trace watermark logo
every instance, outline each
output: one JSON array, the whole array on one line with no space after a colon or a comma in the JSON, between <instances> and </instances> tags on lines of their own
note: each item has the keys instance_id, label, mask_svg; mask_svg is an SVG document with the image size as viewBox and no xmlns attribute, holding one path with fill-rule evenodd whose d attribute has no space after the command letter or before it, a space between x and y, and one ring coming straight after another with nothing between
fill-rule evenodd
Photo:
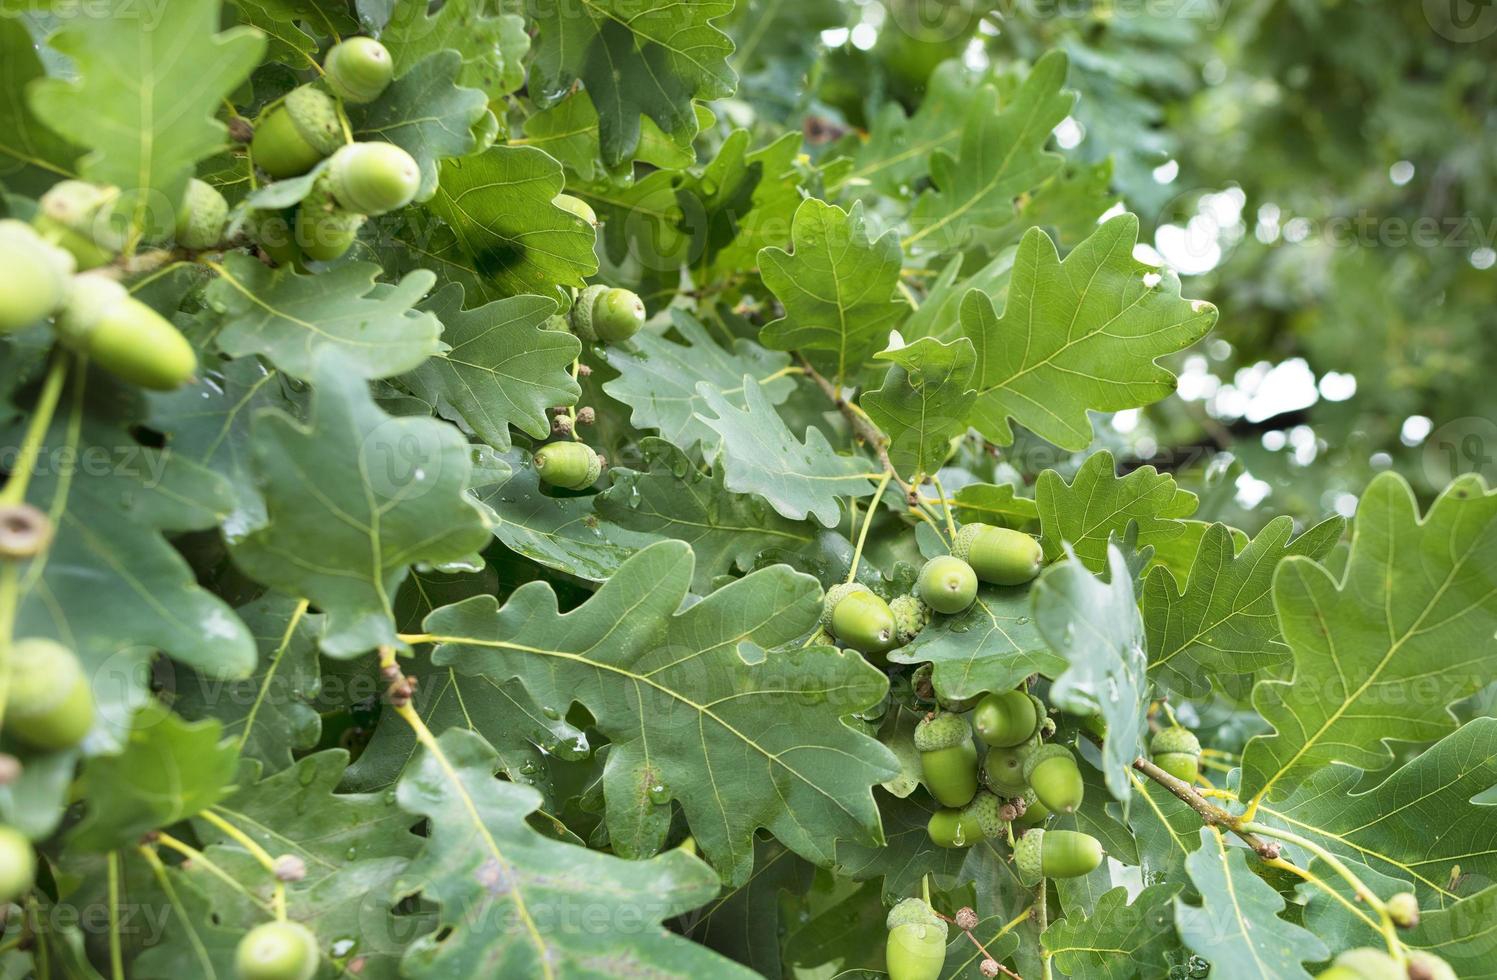
<instances>
[{"instance_id":1,"label":"watermark logo","mask_svg":"<svg viewBox=\"0 0 1497 980\"><path fill-rule=\"evenodd\" d=\"M1423 8L1426 19L1435 32L1448 40L1458 43L1474 43L1487 39L1497 32L1497 0L1423 0Z\"/></svg>"}]
</instances>

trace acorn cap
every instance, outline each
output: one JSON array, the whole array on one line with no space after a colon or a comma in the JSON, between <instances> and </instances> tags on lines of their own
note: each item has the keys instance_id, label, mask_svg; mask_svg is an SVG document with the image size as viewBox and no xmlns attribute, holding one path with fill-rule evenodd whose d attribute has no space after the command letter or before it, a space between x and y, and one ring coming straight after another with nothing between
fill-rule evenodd
<instances>
[{"instance_id":1,"label":"acorn cap","mask_svg":"<svg viewBox=\"0 0 1497 980\"><path fill-rule=\"evenodd\" d=\"M1408 950L1408 977L1414 980L1459 980L1458 976L1449 963L1437 955L1424 950Z\"/></svg>"},{"instance_id":2,"label":"acorn cap","mask_svg":"<svg viewBox=\"0 0 1497 980\"><path fill-rule=\"evenodd\" d=\"M1036 769L1045 762L1058 758L1062 758L1075 765L1075 758L1072 752L1064 746L1053 743L1049 743L1033 751L1026 759L1024 765L1024 777L1026 781L1031 780Z\"/></svg>"},{"instance_id":3,"label":"acorn cap","mask_svg":"<svg viewBox=\"0 0 1497 980\"><path fill-rule=\"evenodd\" d=\"M85 181L69 179L56 183L44 193L38 203L38 210L47 217L69 228L86 231L93 231L89 226L102 209L108 205L117 195L116 189L93 184Z\"/></svg>"},{"instance_id":4,"label":"acorn cap","mask_svg":"<svg viewBox=\"0 0 1497 980\"><path fill-rule=\"evenodd\" d=\"M914 732L914 743L918 752L929 752L959 746L971 740L970 726L962 716L946 712L939 712L922 720L917 726Z\"/></svg>"},{"instance_id":5,"label":"acorn cap","mask_svg":"<svg viewBox=\"0 0 1497 980\"><path fill-rule=\"evenodd\" d=\"M834 586L825 592L821 622L824 627L830 627L832 620L832 614L838 603L851 594L858 592L872 592L867 587L859 583L843 583Z\"/></svg>"},{"instance_id":6,"label":"acorn cap","mask_svg":"<svg viewBox=\"0 0 1497 980\"><path fill-rule=\"evenodd\" d=\"M112 308L129 298L129 291L116 280L99 274L83 274L75 277L66 302L57 317L54 326L61 340L77 349L84 349L89 335Z\"/></svg>"},{"instance_id":7,"label":"acorn cap","mask_svg":"<svg viewBox=\"0 0 1497 980\"><path fill-rule=\"evenodd\" d=\"M578 294L571 311L571 319L574 331L578 337L595 343L599 338L592 324L594 307L597 301L610 287L599 284L585 286Z\"/></svg>"},{"instance_id":8,"label":"acorn cap","mask_svg":"<svg viewBox=\"0 0 1497 980\"><path fill-rule=\"evenodd\" d=\"M1042 851L1045 830L1041 828L1033 828L1024 832L1015 844L1014 853L1015 862L1021 882L1027 884L1034 884L1044 877Z\"/></svg>"},{"instance_id":9,"label":"acorn cap","mask_svg":"<svg viewBox=\"0 0 1497 980\"><path fill-rule=\"evenodd\" d=\"M1150 742L1150 754L1173 753L1182 753L1200 756L1201 746L1195 734L1185 727L1172 726L1156 732Z\"/></svg>"},{"instance_id":10,"label":"acorn cap","mask_svg":"<svg viewBox=\"0 0 1497 980\"><path fill-rule=\"evenodd\" d=\"M959 530L953 542L950 554L964 561L968 561L970 548L973 541L983 530L991 526L980 522L963 525Z\"/></svg>"},{"instance_id":11,"label":"acorn cap","mask_svg":"<svg viewBox=\"0 0 1497 980\"><path fill-rule=\"evenodd\" d=\"M886 928L891 931L903 925L922 925L939 928L944 937L946 930L946 923L934 911L929 904L919 898L908 898L895 905L890 911L886 919Z\"/></svg>"},{"instance_id":12,"label":"acorn cap","mask_svg":"<svg viewBox=\"0 0 1497 980\"><path fill-rule=\"evenodd\" d=\"M963 809L963 815L974 819L986 837L990 839L998 839L1004 832L1004 821L1000 813L1002 804L998 797L988 791L980 791Z\"/></svg>"},{"instance_id":13,"label":"acorn cap","mask_svg":"<svg viewBox=\"0 0 1497 980\"><path fill-rule=\"evenodd\" d=\"M326 93L310 84L306 84L294 89L285 96L283 105L298 133L307 143L324 156L331 154L342 144L342 132L334 100Z\"/></svg>"},{"instance_id":14,"label":"acorn cap","mask_svg":"<svg viewBox=\"0 0 1497 980\"><path fill-rule=\"evenodd\" d=\"M227 201L218 190L205 182L194 178L189 181L177 218L175 232L178 244L183 248L195 250L208 248L220 242L227 220L229 208Z\"/></svg>"},{"instance_id":15,"label":"acorn cap","mask_svg":"<svg viewBox=\"0 0 1497 980\"><path fill-rule=\"evenodd\" d=\"M928 624L932 611L914 594L903 594L890 601L889 606L894 616L897 639L902 643L909 643Z\"/></svg>"}]
</instances>

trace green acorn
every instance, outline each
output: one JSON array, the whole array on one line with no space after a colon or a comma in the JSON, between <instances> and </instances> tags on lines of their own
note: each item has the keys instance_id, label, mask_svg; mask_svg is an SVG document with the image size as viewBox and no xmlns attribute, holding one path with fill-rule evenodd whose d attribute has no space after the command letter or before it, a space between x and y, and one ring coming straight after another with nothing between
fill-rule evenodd
<instances>
[{"instance_id":1,"label":"green acorn","mask_svg":"<svg viewBox=\"0 0 1497 980\"><path fill-rule=\"evenodd\" d=\"M112 263L124 246L124 236L109 222L111 207L118 195L118 189L103 187L79 180L64 180L52 186L40 199L32 223L43 239L71 253L80 272Z\"/></svg>"},{"instance_id":2,"label":"green acorn","mask_svg":"<svg viewBox=\"0 0 1497 980\"><path fill-rule=\"evenodd\" d=\"M577 197L566 194L559 194L552 200L552 204L582 219L591 225L597 226L598 222L595 211L588 203Z\"/></svg>"},{"instance_id":3,"label":"green acorn","mask_svg":"<svg viewBox=\"0 0 1497 980\"><path fill-rule=\"evenodd\" d=\"M926 902L916 897L901 901L891 910L886 920L888 935L886 943L886 967L890 980L938 980L944 967L947 939L947 925Z\"/></svg>"},{"instance_id":4,"label":"green acorn","mask_svg":"<svg viewBox=\"0 0 1497 980\"><path fill-rule=\"evenodd\" d=\"M356 239L359 230L366 220L363 214L344 209L334 197L327 183L320 181L301 203L296 213L295 242L302 255L315 261L332 261L344 255Z\"/></svg>"},{"instance_id":5,"label":"green acorn","mask_svg":"<svg viewBox=\"0 0 1497 980\"><path fill-rule=\"evenodd\" d=\"M33 887L36 869L36 859L30 841L15 828L0 824L0 907L17 900Z\"/></svg>"},{"instance_id":6,"label":"green acorn","mask_svg":"<svg viewBox=\"0 0 1497 980\"><path fill-rule=\"evenodd\" d=\"M630 290L599 285L590 285L581 290L571 312L573 330L577 336L587 341L607 343L621 342L633 336L645 322L646 312L643 303L637 295Z\"/></svg>"},{"instance_id":7,"label":"green acorn","mask_svg":"<svg viewBox=\"0 0 1497 980\"><path fill-rule=\"evenodd\" d=\"M88 355L103 368L132 383L156 390L174 390L192 377L197 367L196 353L177 328L150 307L131 297L126 289L116 281L97 274L75 276L68 300L54 324L60 339L69 346Z\"/></svg>"},{"instance_id":8,"label":"green acorn","mask_svg":"<svg viewBox=\"0 0 1497 980\"><path fill-rule=\"evenodd\" d=\"M917 726L914 733L914 744L921 757L922 779L932 796L944 806L955 807L963 806L972 800L977 791L977 755L970 728L962 716L945 712L938 712L924 718Z\"/></svg>"},{"instance_id":9,"label":"green acorn","mask_svg":"<svg viewBox=\"0 0 1497 980\"><path fill-rule=\"evenodd\" d=\"M1015 861L1021 881L1027 884L1037 883L1041 878L1072 878L1086 875L1101 864L1104 853L1098 840L1089 834L1073 831L1033 828L1026 831L1015 846Z\"/></svg>"},{"instance_id":10,"label":"green acorn","mask_svg":"<svg viewBox=\"0 0 1497 980\"><path fill-rule=\"evenodd\" d=\"M1026 692L1013 689L987 695L979 702L973 716L974 727L979 737L989 745L1003 747L1019 745L1033 737L1045 715L1042 702Z\"/></svg>"},{"instance_id":11,"label":"green acorn","mask_svg":"<svg viewBox=\"0 0 1497 980\"><path fill-rule=\"evenodd\" d=\"M983 761L983 782L996 794L1005 798L1015 798L1023 795L1029 788L1024 776L1025 761L1039 748L1037 740L1015 746L991 748Z\"/></svg>"},{"instance_id":12,"label":"green acorn","mask_svg":"<svg viewBox=\"0 0 1497 980\"><path fill-rule=\"evenodd\" d=\"M1328 969L1319 973L1319 977L1334 980L1406 980L1411 974L1385 950L1368 947L1347 950L1339 954Z\"/></svg>"},{"instance_id":13,"label":"green acorn","mask_svg":"<svg viewBox=\"0 0 1497 980\"><path fill-rule=\"evenodd\" d=\"M259 925L244 935L236 948L235 969L238 980L308 980L316 974L319 963L319 945L315 934L302 923L291 921L274 921Z\"/></svg>"},{"instance_id":14,"label":"green acorn","mask_svg":"<svg viewBox=\"0 0 1497 980\"><path fill-rule=\"evenodd\" d=\"M1409 950L1407 954L1408 961L1407 976L1412 980L1459 980L1458 976L1449 963L1439 956L1422 950Z\"/></svg>"},{"instance_id":15,"label":"green acorn","mask_svg":"<svg viewBox=\"0 0 1497 980\"><path fill-rule=\"evenodd\" d=\"M12 332L29 326L49 317L60 308L66 299L76 261L70 253L47 242L30 225L11 219L2 219L0 223L0 269L6 274L0 281L0 334Z\"/></svg>"},{"instance_id":16,"label":"green acorn","mask_svg":"<svg viewBox=\"0 0 1497 980\"><path fill-rule=\"evenodd\" d=\"M1019 816L1017 822L1024 826L1037 826L1043 824L1050 813L1049 809L1042 803L1040 803L1032 788L1026 790L1024 794L1020 799L1024 805L1023 811Z\"/></svg>"},{"instance_id":17,"label":"green acorn","mask_svg":"<svg viewBox=\"0 0 1497 980\"><path fill-rule=\"evenodd\" d=\"M888 604L864 585L856 583L844 583L827 590L823 605L822 624L842 643L864 654L879 654L893 648L896 643L894 615Z\"/></svg>"},{"instance_id":18,"label":"green acorn","mask_svg":"<svg viewBox=\"0 0 1497 980\"><path fill-rule=\"evenodd\" d=\"M375 141L349 144L339 147L329 160L327 173L333 196L344 209L363 215L379 215L405 207L414 199L420 187L421 177L419 165L408 152L392 143Z\"/></svg>"},{"instance_id":19,"label":"green acorn","mask_svg":"<svg viewBox=\"0 0 1497 980\"><path fill-rule=\"evenodd\" d=\"M175 234L178 246L191 250L203 250L220 243L227 222L229 207L227 201L217 189L196 178L190 180L176 219Z\"/></svg>"},{"instance_id":20,"label":"green acorn","mask_svg":"<svg viewBox=\"0 0 1497 980\"><path fill-rule=\"evenodd\" d=\"M262 249L267 257L278 266L295 266L303 260L296 242L294 225L295 211L251 211L246 222L246 230L251 239Z\"/></svg>"},{"instance_id":21,"label":"green acorn","mask_svg":"<svg viewBox=\"0 0 1497 980\"><path fill-rule=\"evenodd\" d=\"M915 591L928 606L937 612L945 614L955 614L965 611L974 601L978 583L976 575L971 566L961 559L950 555L935 557L926 562L918 575Z\"/></svg>"},{"instance_id":22,"label":"green acorn","mask_svg":"<svg viewBox=\"0 0 1497 980\"><path fill-rule=\"evenodd\" d=\"M932 842L941 848L962 848L975 845L985 839L983 831L975 816L968 813L968 808L942 808L933 813L927 822L927 833Z\"/></svg>"},{"instance_id":23,"label":"green acorn","mask_svg":"<svg viewBox=\"0 0 1497 980\"><path fill-rule=\"evenodd\" d=\"M354 36L334 45L324 57L323 66L329 88L347 103L362 104L372 102L380 97L393 79L393 60L388 50L378 41L370 37Z\"/></svg>"},{"instance_id":24,"label":"green acorn","mask_svg":"<svg viewBox=\"0 0 1497 980\"><path fill-rule=\"evenodd\" d=\"M1016 586L1029 582L1037 576L1043 564L1043 553L1037 540L1030 535L1007 528L978 523L964 525L959 531L952 548L953 555L967 562L981 581L1004 586Z\"/></svg>"},{"instance_id":25,"label":"green acorn","mask_svg":"<svg viewBox=\"0 0 1497 980\"><path fill-rule=\"evenodd\" d=\"M15 642L11 651L11 678L6 700L5 731L34 748L51 751L70 748L80 743L93 726L95 711L93 692L82 665L72 650L53 640L42 638L27 638Z\"/></svg>"},{"instance_id":26,"label":"green acorn","mask_svg":"<svg viewBox=\"0 0 1497 980\"><path fill-rule=\"evenodd\" d=\"M928 623L930 619L930 609L914 594L901 594L889 603L889 607L894 617L896 638L901 646L911 642Z\"/></svg>"},{"instance_id":27,"label":"green acorn","mask_svg":"<svg viewBox=\"0 0 1497 980\"><path fill-rule=\"evenodd\" d=\"M574 490L581 490L592 486L601 475L602 459L585 443L570 441L560 441L545 445L534 455L534 461L540 480L549 485Z\"/></svg>"},{"instance_id":28,"label":"green acorn","mask_svg":"<svg viewBox=\"0 0 1497 980\"><path fill-rule=\"evenodd\" d=\"M1418 900L1412 892L1400 892L1393 895L1387 900L1386 907L1390 917L1395 924L1401 928L1412 928L1418 925L1420 920L1420 910Z\"/></svg>"},{"instance_id":29,"label":"green acorn","mask_svg":"<svg viewBox=\"0 0 1497 980\"><path fill-rule=\"evenodd\" d=\"M1199 775L1201 747L1197 737L1188 729L1176 725L1159 731L1151 739L1150 748L1151 760L1160 768L1187 783L1193 785Z\"/></svg>"},{"instance_id":30,"label":"green acorn","mask_svg":"<svg viewBox=\"0 0 1497 980\"><path fill-rule=\"evenodd\" d=\"M251 152L255 165L274 178L280 179L305 174L342 144L342 132L335 103L331 97L313 85L303 85L289 92L283 100L257 123L251 144Z\"/></svg>"},{"instance_id":31,"label":"green acorn","mask_svg":"<svg viewBox=\"0 0 1497 980\"><path fill-rule=\"evenodd\" d=\"M1024 777L1039 801L1052 811L1070 814L1081 804L1084 793L1084 783L1074 756L1068 748L1051 743L1039 748L1024 761Z\"/></svg>"}]
</instances>

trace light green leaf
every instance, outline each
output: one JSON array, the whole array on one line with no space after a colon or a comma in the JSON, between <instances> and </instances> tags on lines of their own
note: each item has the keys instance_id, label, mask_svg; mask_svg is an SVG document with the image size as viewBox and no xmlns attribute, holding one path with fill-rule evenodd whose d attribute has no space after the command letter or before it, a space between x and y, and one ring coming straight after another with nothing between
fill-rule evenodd
<instances>
[{"instance_id":1,"label":"light green leaf","mask_svg":"<svg viewBox=\"0 0 1497 980\"><path fill-rule=\"evenodd\" d=\"M722 438L720 462L724 472L724 487L734 492L759 494L781 515L799 521L811 514L826 527L835 527L840 520L839 497L844 496L863 497L875 490L868 478L869 463L860 458L837 455L819 429L808 427L804 442L796 440L753 378L746 375L742 380L743 409L738 407L721 391L707 382L698 383L696 392L710 414L697 417Z\"/></svg>"},{"instance_id":2,"label":"light green leaf","mask_svg":"<svg viewBox=\"0 0 1497 980\"><path fill-rule=\"evenodd\" d=\"M493 101L517 89L524 83L524 59L530 48L530 40L523 17L516 13L489 13L493 5L477 0L450 0L432 14L429 5L421 0L399 0L389 22L380 33L380 40L391 52L397 73L401 75L433 53L445 49L455 50L461 56L462 68L456 79L458 85L481 90Z\"/></svg>"},{"instance_id":3,"label":"light green leaf","mask_svg":"<svg viewBox=\"0 0 1497 980\"><path fill-rule=\"evenodd\" d=\"M1185 860L1188 873L1202 900L1200 907L1175 899L1175 921L1181 937L1189 948L1212 963L1212 976L1221 980L1297 980L1310 977L1301 963L1328 959L1330 953L1318 937L1279 916L1286 906L1278 892L1248 867L1245 848L1229 847L1219 831L1204 827L1200 829L1201 846Z\"/></svg>"},{"instance_id":4,"label":"light green leaf","mask_svg":"<svg viewBox=\"0 0 1497 980\"><path fill-rule=\"evenodd\" d=\"M457 560L478 551L490 538L480 507L465 493L471 470L468 446L453 427L429 418L393 418L376 407L362 381L335 358L315 370L313 406L307 426L276 410L257 415L254 422L255 465L262 481L268 523L231 544L233 558L249 575L288 594L309 598L328 618L321 648L332 656L349 656L395 642L393 596L413 563Z\"/></svg>"},{"instance_id":5,"label":"light green leaf","mask_svg":"<svg viewBox=\"0 0 1497 980\"><path fill-rule=\"evenodd\" d=\"M1172 272L1155 270L1132 257L1138 234L1138 218L1124 213L1105 223L1061 261L1049 236L1036 228L1025 233L1016 255L1003 316L998 316L988 297L969 291L961 307L962 327L978 352L978 401L972 424L992 441L1006 446L1014 440L1010 418L1063 449L1082 450L1093 440L1088 411L1116 411L1148 405L1175 392L1175 376L1155 362L1157 358L1180 351L1204 336L1216 321L1216 308L1207 302L1181 299L1179 282Z\"/></svg>"},{"instance_id":6,"label":"light green leaf","mask_svg":"<svg viewBox=\"0 0 1497 980\"><path fill-rule=\"evenodd\" d=\"M1043 935L1044 946L1064 975L1100 980L1133 980L1138 977L1161 978L1168 976L1171 956L1180 946L1174 928L1173 899L1184 885L1177 882L1147 886L1129 904L1127 888L1115 888L1102 895L1088 916L1069 915L1052 924Z\"/></svg>"},{"instance_id":7,"label":"light green leaf","mask_svg":"<svg viewBox=\"0 0 1497 980\"><path fill-rule=\"evenodd\" d=\"M1144 584L1142 605L1149 641L1149 670L1163 685L1192 698L1206 695L1213 685L1240 698L1248 692L1254 676L1288 659L1273 609L1272 584L1274 570L1285 557L1301 554L1313 560L1322 559L1342 536L1345 520L1332 517L1290 541L1293 520L1282 516L1272 521L1237 555L1231 530L1219 523L1208 526L1192 567L1187 588L1178 592L1173 574L1162 566L1153 566Z\"/></svg>"},{"instance_id":8,"label":"light green leaf","mask_svg":"<svg viewBox=\"0 0 1497 980\"><path fill-rule=\"evenodd\" d=\"M548 407L576 404L581 391L568 369L581 351L581 343L568 332L547 329L547 320L558 308L551 298L521 295L463 311L463 289L449 283L420 305L441 320L446 350L422 362L406 379L413 394L462 419L484 442L502 451L510 448L510 424L540 440L551 434Z\"/></svg>"},{"instance_id":9,"label":"light green leaf","mask_svg":"<svg viewBox=\"0 0 1497 980\"><path fill-rule=\"evenodd\" d=\"M632 158L611 171L603 166L599 150L599 117L586 91L579 89L551 107L530 115L524 122L525 142L546 152L560 161L587 184L611 179L626 184L633 181L634 162L647 163L662 170L681 170L696 164L696 153L690 142L680 146L648 118L643 118L640 142ZM696 105L698 130L709 128L715 116L706 106Z\"/></svg>"},{"instance_id":10,"label":"light green leaf","mask_svg":"<svg viewBox=\"0 0 1497 980\"><path fill-rule=\"evenodd\" d=\"M1387 740L1426 741L1440 737L1457 726L1450 705L1482 689L1497 670L1497 495L1476 476L1463 477L1450 484L1421 519L1413 493L1402 477L1388 472L1374 480L1361 498L1344 575L1339 579L1306 557L1286 558L1274 575L1274 601L1285 640L1293 654L1295 669L1292 679L1261 681L1254 692L1253 704L1276 731L1250 740L1243 755L1243 794L1263 799L1277 798L1332 762L1364 769L1379 769L1394 758Z\"/></svg>"},{"instance_id":11,"label":"light green leaf","mask_svg":"<svg viewBox=\"0 0 1497 980\"><path fill-rule=\"evenodd\" d=\"M173 0L169 17L161 9L154 17L133 0L106 0L87 16L70 18L48 44L72 59L78 70L77 79L41 79L30 88L31 107L66 139L91 151L78 163L82 178L121 189L133 227L147 232L163 232L173 227L177 208L197 162L222 150L227 141L227 128L215 118L224 100L248 77L264 50L264 36L245 26L218 33L221 4L215 0Z\"/></svg>"},{"instance_id":12,"label":"light green leaf","mask_svg":"<svg viewBox=\"0 0 1497 980\"><path fill-rule=\"evenodd\" d=\"M715 576L750 570L756 555L769 548L791 551L813 544L819 531L809 523L792 521L770 512L761 498L731 493L724 488L721 470L708 475L698 470L684 453L662 440L646 437L640 445L648 470L612 469L612 485L594 500L599 516L619 526L663 538L688 542L697 558L692 590L700 594L709 593Z\"/></svg>"},{"instance_id":13,"label":"light green leaf","mask_svg":"<svg viewBox=\"0 0 1497 980\"><path fill-rule=\"evenodd\" d=\"M1065 119L1075 101L1075 95L1062 89L1068 67L1065 55L1053 50L1039 60L1005 106L995 112L993 90L985 87L970 102L956 155L938 148L929 160L933 187L918 198L909 220L913 231L903 241L906 249L939 252L964 250L982 241L984 235L1015 220L1015 199L1044 182L1061 167L1061 156L1044 150L1055 127Z\"/></svg>"},{"instance_id":14,"label":"light green leaf","mask_svg":"<svg viewBox=\"0 0 1497 980\"><path fill-rule=\"evenodd\" d=\"M858 140L842 185L852 194L861 196L860 188L866 184L884 195L896 197L908 195L910 185L928 172L933 154L957 150L972 103L981 103L983 116L990 117L998 96L990 86L974 84L972 72L956 60L941 63L931 75L916 111L908 117L897 101L887 101L869 127L866 140Z\"/></svg>"},{"instance_id":15,"label":"light green leaf","mask_svg":"<svg viewBox=\"0 0 1497 980\"><path fill-rule=\"evenodd\" d=\"M860 404L889 439L888 454L896 471L909 477L936 471L950 451L950 439L966 431L966 419L976 394L969 385L975 365L975 353L965 337L947 345L928 337L909 345L879 353L877 359L892 362L881 388L863 394Z\"/></svg>"},{"instance_id":16,"label":"light green leaf","mask_svg":"<svg viewBox=\"0 0 1497 980\"><path fill-rule=\"evenodd\" d=\"M707 382L739 408L744 404L743 390L739 387L745 375L752 375L771 406L785 402L794 387L794 380L779 373L789 365L789 355L770 351L747 339L735 338L730 351L714 341L701 320L684 310L671 310L673 329L684 341L683 345L651 331L642 331L627 345L610 345L604 349L608 362L620 375L602 385L607 395L633 408L630 421L635 428L658 430L661 437L688 453L700 444L705 455L714 456L721 437L697 415L706 407L706 400L696 392L698 382Z\"/></svg>"},{"instance_id":17,"label":"light green leaf","mask_svg":"<svg viewBox=\"0 0 1497 980\"><path fill-rule=\"evenodd\" d=\"M813 630L820 614L820 590L815 580L781 565L753 572L678 613L693 576L693 555L682 542L660 542L626 561L590 600L563 616L548 583L522 585L502 608L491 597L478 597L435 611L426 622L437 663L499 682L518 676L538 703L559 711L575 701L586 707L611 745L603 780L610 836L616 845L637 839L638 801L647 797L656 822L669 815L670 800L679 801L698 845L728 883L742 882L752 870L754 831L763 827L808 860L828 864L837 837L876 843L881 837L871 789L894 772L894 759L878 742L842 724L841 716L865 709L883 697L887 680L858 655L820 646L773 649ZM784 725L784 712L794 707L797 724Z\"/></svg>"},{"instance_id":18,"label":"light green leaf","mask_svg":"<svg viewBox=\"0 0 1497 980\"><path fill-rule=\"evenodd\" d=\"M963 523L979 522L1016 528L1039 519L1038 507L1033 499L1018 495L1018 488L1013 484L994 484L976 483L965 486L955 492L956 518Z\"/></svg>"},{"instance_id":19,"label":"light green leaf","mask_svg":"<svg viewBox=\"0 0 1497 980\"><path fill-rule=\"evenodd\" d=\"M436 281L431 272L415 271L393 286L376 283L380 266L352 261L309 276L287 268L273 270L245 253L226 255L221 277L208 288L207 300L223 315L216 343L229 356L259 354L296 378L309 379L322 359L338 359L345 370L361 378L382 378L408 371L439 349L440 321L433 314L412 309Z\"/></svg>"},{"instance_id":20,"label":"light green leaf","mask_svg":"<svg viewBox=\"0 0 1497 980\"><path fill-rule=\"evenodd\" d=\"M1108 548L1108 582L1102 582L1073 558L1050 567L1039 579L1033 591L1034 616L1039 629L1053 651L1067 663L1067 668L1055 679L1049 701L1070 714L1083 715L1098 711L1106 721L1107 735L1102 746L1103 770L1109 790L1117 800L1129 801L1132 787L1128 774L1132 761L1145 751L1144 739L1150 695L1147 681L1144 628L1134 594L1133 581L1119 548Z\"/></svg>"},{"instance_id":21,"label":"light green leaf","mask_svg":"<svg viewBox=\"0 0 1497 980\"><path fill-rule=\"evenodd\" d=\"M807 198L796 210L792 227L793 252L769 247L758 254L763 281L785 307L785 315L763 327L761 342L774 349L826 352L820 359L838 380L849 379L887 342L889 332L910 308L894 298L902 260L899 245L892 232L872 240L865 226L862 204L857 202L849 213L815 198Z\"/></svg>"},{"instance_id":22,"label":"light green leaf","mask_svg":"<svg viewBox=\"0 0 1497 980\"><path fill-rule=\"evenodd\" d=\"M1059 559L1069 544L1080 561L1093 571L1102 571L1107 565L1108 540L1115 534L1121 539L1130 522L1138 524L1137 548L1172 539L1186 531L1182 519L1196 510L1197 496L1180 488L1171 474L1157 472L1152 466L1142 466L1119 478L1112 453L1103 450L1088 457L1068 486L1055 470L1045 470L1036 481L1035 496L1041 524L1041 542L1047 562Z\"/></svg>"},{"instance_id":23,"label":"light green leaf","mask_svg":"<svg viewBox=\"0 0 1497 980\"><path fill-rule=\"evenodd\" d=\"M396 790L401 807L430 821L428 843L396 885L401 893L417 895L439 907L440 940L424 936L411 944L402 961L400 975L413 978L587 976L615 973L618 963L665 980L705 977L746 978L755 974L663 928L658 922L686 912L714 898L718 880L703 863L678 849L646 861L629 861L544 837L525 822L540 801L533 789L492 778L494 751L475 734L453 729L429 745ZM590 908L594 926L567 928L558 925Z\"/></svg>"},{"instance_id":24,"label":"light green leaf","mask_svg":"<svg viewBox=\"0 0 1497 980\"><path fill-rule=\"evenodd\" d=\"M897 663L931 662L933 669L932 681L937 691L946 698L961 699L1013 687L1033 672L1052 677L1065 668L1065 661L1050 651L1031 615L1030 589L983 586L971 608L960 614L935 617L909 644L890 652L887 659Z\"/></svg>"},{"instance_id":25,"label":"light green leaf","mask_svg":"<svg viewBox=\"0 0 1497 980\"><path fill-rule=\"evenodd\" d=\"M726 63L733 43L710 22L731 12L732 2L708 0L685 5L668 0L590 0L583 4L566 4L535 0L526 0L527 11L538 26L539 40L530 85L542 105L558 100L579 79L586 87L600 119L600 148L604 165L614 167L633 156L640 138L640 116L648 116L678 143L687 143L697 133L692 101L722 98L731 95L737 78Z\"/></svg>"}]
</instances>

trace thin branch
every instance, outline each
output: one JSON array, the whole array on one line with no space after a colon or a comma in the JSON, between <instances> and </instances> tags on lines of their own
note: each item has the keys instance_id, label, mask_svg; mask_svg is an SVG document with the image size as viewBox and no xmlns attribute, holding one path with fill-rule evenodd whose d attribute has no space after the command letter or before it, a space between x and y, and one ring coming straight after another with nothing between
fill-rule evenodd
<instances>
[{"instance_id":1,"label":"thin branch","mask_svg":"<svg viewBox=\"0 0 1497 980\"><path fill-rule=\"evenodd\" d=\"M1243 829L1238 818L1212 803L1200 794L1189 784L1164 771L1148 759L1140 757L1133 760L1132 767L1173 794L1192 808L1201 818L1205 825L1230 830L1267 862L1280 858L1281 848L1276 842L1264 839L1253 832Z\"/></svg>"}]
</instances>

